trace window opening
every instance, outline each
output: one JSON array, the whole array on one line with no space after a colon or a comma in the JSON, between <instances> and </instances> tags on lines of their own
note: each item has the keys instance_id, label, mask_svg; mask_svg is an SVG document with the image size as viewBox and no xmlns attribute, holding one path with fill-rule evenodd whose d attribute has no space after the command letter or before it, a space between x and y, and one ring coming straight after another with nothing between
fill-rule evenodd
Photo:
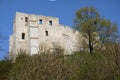
<instances>
[{"instance_id":1,"label":"window opening","mask_svg":"<svg viewBox=\"0 0 120 80\"><path fill-rule=\"evenodd\" d=\"M48 36L48 31L45 31L46 36Z\"/></svg>"},{"instance_id":2,"label":"window opening","mask_svg":"<svg viewBox=\"0 0 120 80\"><path fill-rule=\"evenodd\" d=\"M25 17L25 22L28 22L28 17Z\"/></svg>"},{"instance_id":3,"label":"window opening","mask_svg":"<svg viewBox=\"0 0 120 80\"><path fill-rule=\"evenodd\" d=\"M25 33L22 33L22 39L25 39Z\"/></svg>"},{"instance_id":4,"label":"window opening","mask_svg":"<svg viewBox=\"0 0 120 80\"><path fill-rule=\"evenodd\" d=\"M39 22L39 24L42 24L42 19L40 19Z\"/></svg>"},{"instance_id":5,"label":"window opening","mask_svg":"<svg viewBox=\"0 0 120 80\"><path fill-rule=\"evenodd\" d=\"M52 21L50 19L49 24L50 25L52 25Z\"/></svg>"}]
</instances>

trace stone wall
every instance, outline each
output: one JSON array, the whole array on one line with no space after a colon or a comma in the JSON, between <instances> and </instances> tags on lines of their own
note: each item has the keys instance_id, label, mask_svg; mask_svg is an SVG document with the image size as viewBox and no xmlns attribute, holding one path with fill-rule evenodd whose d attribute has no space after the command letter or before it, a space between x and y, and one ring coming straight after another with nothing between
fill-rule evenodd
<instances>
[{"instance_id":1,"label":"stone wall","mask_svg":"<svg viewBox=\"0 0 120 80\"><path fill-rule=\"evenodd\" d=\"M72 31L74 30L69 27L70 26L66 26L59 24L59 20L58 18L45 16L40 15L28 14L17 12L16 11L15 21L14 19L13 33L10 37L9 54L11 55L8 57L12 58L16 58L15 57L18 53L19 50L22 49L26 50L29 54L36 54L38 51L40 46L47 46L46 49L53 49L58 46L64 49L65 50L65 54L70 54L74 51L80 50L78 48L78 41L77 37L78 33L77 31Z\"/></svg>"}]
</instances>

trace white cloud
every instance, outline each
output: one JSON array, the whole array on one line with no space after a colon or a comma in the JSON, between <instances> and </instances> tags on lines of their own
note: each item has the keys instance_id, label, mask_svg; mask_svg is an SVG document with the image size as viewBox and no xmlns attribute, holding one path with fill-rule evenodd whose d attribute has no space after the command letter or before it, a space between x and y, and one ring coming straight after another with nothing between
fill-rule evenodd
<instances>
[{"instance_id":1,"label":"white cloud","mask_svg":"<svg viewBox=\"0 0 120 80\"><path fill-rule=\"evenodd\" d=\"M51 1L57 1L55 0L48 0Z\"/></svg>"}]
</instances>

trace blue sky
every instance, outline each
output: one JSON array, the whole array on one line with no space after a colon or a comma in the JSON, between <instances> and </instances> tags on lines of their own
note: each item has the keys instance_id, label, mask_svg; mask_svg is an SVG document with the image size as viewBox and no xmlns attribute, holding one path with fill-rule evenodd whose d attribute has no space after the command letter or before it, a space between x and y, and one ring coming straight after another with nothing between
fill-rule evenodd
<instances>
[{"instance_id":1,"label":"blue sky","mask_svg":"<svg viewBox=\"0 0 120 80\"><path fill-rule=\"evenodd\" d=\"M0 31L6 38L6 40L2 41L0 41L0 45L5 51L0 52L0 59L4 59L3 58L8 56L9 37L12 33L13 27L13 23L14 17L16 12L22 12L31 14L35 14L49 16L58 17L60 20L60 24L68 25L69 26L73 26L73 20L75 17L75 11L83 7L89 7L91 6L97 8L97 9L102 16L120 25L120 0L0 0Z\"/></svg>"}]
</instances>

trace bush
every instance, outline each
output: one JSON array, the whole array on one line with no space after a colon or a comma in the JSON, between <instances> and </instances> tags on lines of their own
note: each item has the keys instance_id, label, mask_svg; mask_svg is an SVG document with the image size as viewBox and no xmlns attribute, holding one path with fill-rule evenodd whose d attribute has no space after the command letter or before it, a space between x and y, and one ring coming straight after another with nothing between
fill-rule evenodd
<instances>
[{"instance_id":1,"label":"bush","mask_svg":"<svg viewBox=\"0 0 120 80\"><path fill-rule=\"evenodd\" d=\"M11 69L12 65L11 61L7 60L2 60L4 61L0 61L0 80L4 80L7 79L6 76L10 69Z\"/></svg>"},{"instance_id":2,"label":"bush","mask_svg":"<svg viewBox=\"0 0 120 80\"><path fill-rule=\"evenodd\" d=\"M71 55L63 55L61 50L61 54L60 55L60 51L56 52L54 52L51 54L47 53L37 54L32 56L28 55L19 55L16 59L15 63L14 63L12 68L8 74L8 76L7 74L8 80L120 80L120 45L118 44L110 44L106 46L105 45L105 49L101 51L97 51L96 49L93 54L89 54L91 53L85 51L81 52L77 52Z\"/></svg>"},{"instance_id":3,"label":"bush","mask_svg":"<svg viewBox=\"0 0 120 80\"><path fill-rule=\"evenodd\" d=\"M73 67L71 68L72 72L70 78L70 80L120 80L120 45L118 44L109 44L109 46L107 45L106 49L102 51L97 52L99 51L94 52L91 56L91 54L87 52L79 52L72 55L71 56L68 60L69 66Z\"/></svg>"},{"instance_id":4,"label":"bush","mask_svg":"<svg viewBox=\"0 0 120 80\"><path fill-rule=\"evenodd\" d=\"M14 65L13 66L13 67L8 75L8 79L11 80L65 80L69 77L67 77L69 70L68 70L66 65L64 63L64 56L59 54L60 55L56 54L45 54L39 55L39 54L37 55L32 55L34 56L26 55L20 55L16 60Z\"/></svg>"}]
</instances>

